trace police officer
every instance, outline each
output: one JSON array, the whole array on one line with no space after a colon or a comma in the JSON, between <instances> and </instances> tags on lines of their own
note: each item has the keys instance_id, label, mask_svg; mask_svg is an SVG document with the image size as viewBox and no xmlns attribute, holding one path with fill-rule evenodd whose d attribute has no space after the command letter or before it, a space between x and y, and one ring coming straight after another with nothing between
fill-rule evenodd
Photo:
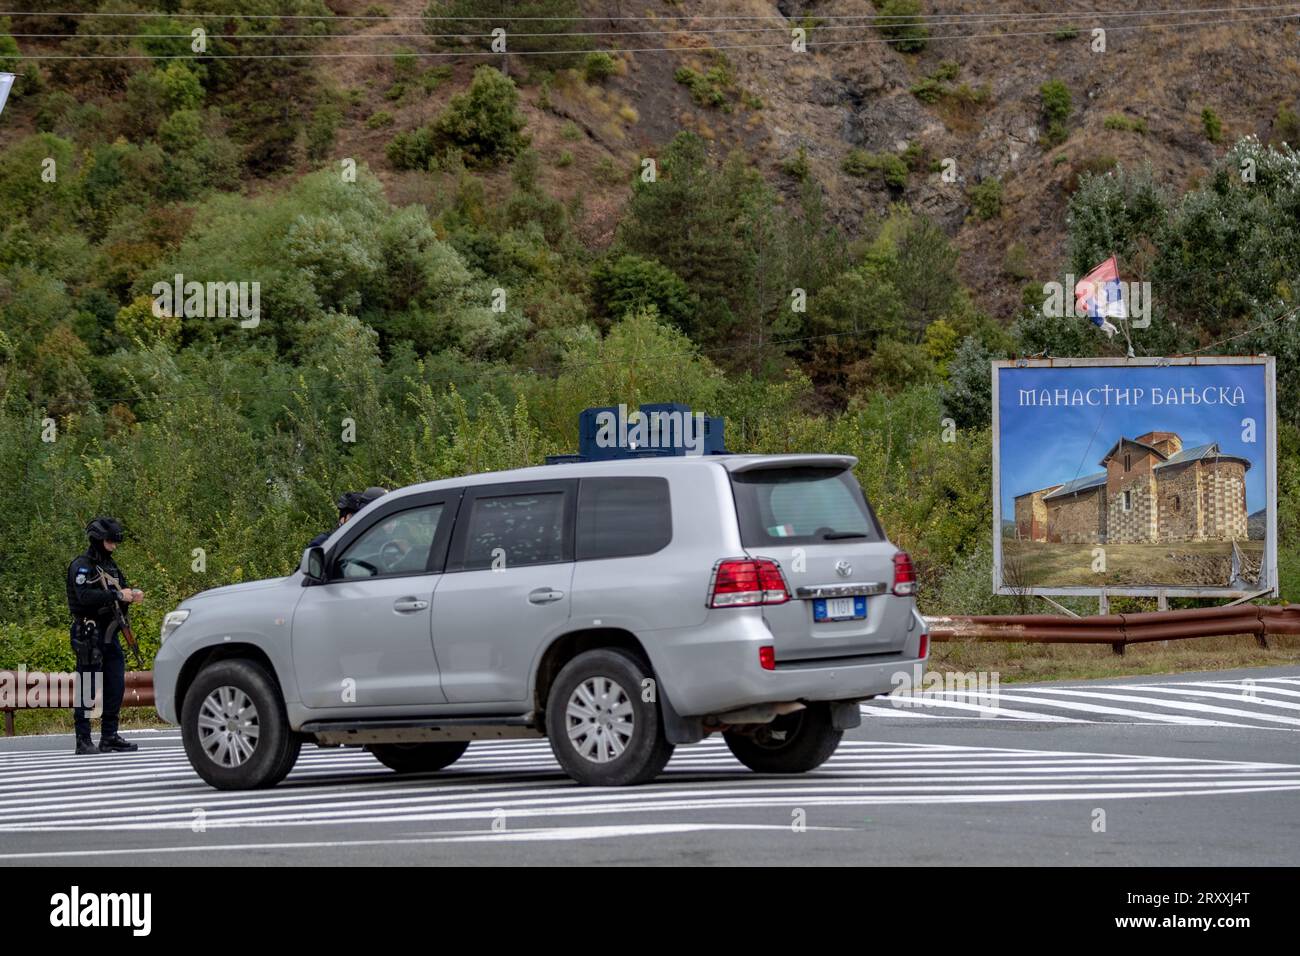
<instances>
[{"instance_id":1,"label":"police officer","mask_svg":"<svg viewBox=\"0 0 1300 956\"><path fill-rule=\"evenodd\" d=\"M124 694L125 660L118 636L115 602L121 607L142 602L143 591L129 588L125 577L111 555L124 538L121 526L113 517L98 517L87 528L89 547L69 565L67 573L67 599L72 616L71 641L77 659L79 703L90 703L95 697L97 676L102 679L103 704L99 753L135 751L139 748L118 735L118 718ZM87 708L79 705L73 709L76 740L75 754L95 754Z\"/></svg>"},{"instance_id":2,"label":"police officer","mask_svg":"<svg viewBox=\"0 0 1300 956\"><path fill-rule=\"evenodd\" d=\"M340 496L336 503L339 513L338 526L344 525L359 511L375 500L387 493L385 488L373 486L359 492L346 492ZM309 542L308 547L314 547L322 545L333 533L334 529L320 533Z\"/></svg>"}]
</instances>

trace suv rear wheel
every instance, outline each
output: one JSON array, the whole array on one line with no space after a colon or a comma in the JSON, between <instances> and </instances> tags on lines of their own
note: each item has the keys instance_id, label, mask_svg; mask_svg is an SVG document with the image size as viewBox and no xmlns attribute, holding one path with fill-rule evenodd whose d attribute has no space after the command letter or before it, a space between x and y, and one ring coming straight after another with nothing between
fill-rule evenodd
<instances>
[{"instance_id":1,"label":"suv rear wheel","mask_svg":"<svg viewBox=\"0 0 1300 956\"><path fill-rule=\"evenodd\" d=\"M804 709L782 716L748 734L724 731L723 738L735 758L755 772L787 774L809 772L824 763L836 751L844 732L833 727L829 708L823 705L812 705Z\"/></svg>"},{"instance_id":2,"label":"suv rear wheel","mask_svg":"<svg viewBox=\"0 0 1300 956\"><path fill-rule=\"evenodd\" d=\"M185 695L181 721L183 743L192 767L212 787L224 790L250 789L274 786L292 770L301 749L301 738L291 730L275 679L259 664L246 659L227 659L202 669Z\"/></svg>"},{"instance_id":3,"label":"suv rear wheel","mask_svg":"<svg viewBox=\"0 0 1300 956\"><path fill-rule=\"evenodd\" d=\"M430 742L379 744L370 745L366 748L382 764L399 773L431 772L443 769L456 761L469 747L469 741L454 742Z\"/></svg>"},{"instance_id":4,"label":"suv rear wheel","mask_svg":"<svg viewBox=\"0 0 1300 956\"><path fill-rule=\"evenodd\" d=\"M657 701L642 699L643 683L652 677L649 665L626 651L609 648L588 651L575 657L560 672L551 688L547 703L547 731L554 754L565 771L580 784L600 786L617 786L644 783L659 775L675 748L666 738Z\"/></svg>"}]
</instances>

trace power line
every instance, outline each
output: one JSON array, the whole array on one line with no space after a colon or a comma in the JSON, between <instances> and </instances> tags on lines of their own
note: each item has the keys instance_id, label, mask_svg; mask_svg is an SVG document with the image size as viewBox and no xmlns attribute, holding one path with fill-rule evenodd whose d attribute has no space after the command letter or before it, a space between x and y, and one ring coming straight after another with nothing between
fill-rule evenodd
<instances>
[{"instance_id":1,"label":"power line","mask_svg":"<svg viewBox=\"0 0 1300 956\"><path fill-rule=\"evenodd\" d=\"M973 21L981 25L997 23L1028 23L1060 20L1073 21L1096 15L1117 18L1172 16L1181 18L1210 13L1238 13L1297 8L1299 2L1268 5L1196 8L1179 10L1113 11L1099 14L1079 13L1046 13L1042 12L934 15L915 19L915 25L928 26L960 24ZM784 26L746 26L705 30L672 28L643 31L555 31L539 33L509 33L510 39L529 38L654 36L670 35L703 36L736 33L789 33ZM207 34L211 39L374 39L389 38L412 39L493 39L491 33L437 33L426 31L419 33L340 34L332 33L247 34ZM14 37L73 40L78 39L191 39L192 34L119 33L70 34L65 33L10 33ZM865 15L852 18L870 21L843 26L814 24L812 30L817 33L868 29L883 17L879 15ZM480 18L491 22L510 22L512 17ZM331 23L336 18L318 18L322 24ZM189 14L178 14L181 20ZM553 18L559 23L565 18Z\"/></svg>"},{"instance_id":2,"label":"power line","mask_svg":"<svg viewBox=\"0 0 1300 956\"><path fill-rule=\"evenodd\" d=\"M0 17L21 16L75 18L171 18L269 20L313 20L327 22L340 20L446 22L613 22L678 20L697 21L723 21L727 20L801 22L781 15L695 14L674 14L602 16L582 14L522 17L503 14L498 16L358 15L267 14L132 12L102 12L0 11ZM996 11L984 13L953 13L808 15L807 19L814 21L869 21L894 20L924 23L934 18L968 21L976 21L1013 14L1027 18L1058 16L1037 11ZM1073 17L1185 15L1206 12L1244 12L1282 8L1296 5L1292 3L1195 9L1159 8L1135 11L1094 10L1067 14Z\"/></svg>"},{"instance_id":3,"label":"power line","mask_svg":"<svg viewBox=\"0 0 1300 956\"><path fill-rule=\"evenodd\" d=\"M673 47L540 50L499 52L478 50L433 52L401 51L271 53L193 54L17 54L7 58L18 60L153 60L190 59L334 59L399 55L427 58L569 55L576 53L596 53L619 54L667 52L681 54L704 53L722 50L790 50L789 43L775 44L730 44L716 45L704 50ZM1238 23L1259 23L1300 19L1300 12L1291 14L1176 23L1118 25L1104 28L1111 32L1212 27ZM968 34L930 35L926 41L998 39L1054 35L1060 30L1045 30ZM808 41L807 48L811 51L821 48L873 45L888 45L915 42L913 38L879 38L867 40Z\"/></svg>"}]
</instances>

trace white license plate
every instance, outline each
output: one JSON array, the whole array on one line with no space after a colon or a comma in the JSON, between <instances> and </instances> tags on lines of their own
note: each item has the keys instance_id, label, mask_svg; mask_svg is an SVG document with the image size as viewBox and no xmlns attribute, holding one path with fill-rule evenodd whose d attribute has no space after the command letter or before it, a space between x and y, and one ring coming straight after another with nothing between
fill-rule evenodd
<instances>
[{"instance_id":1,"label":"white license plate","mask_svg":"<svg viewBox=\"0 0 1300 956\"><path fill-rule=\"evenodd\" d=\"M850 596L849 598L831 599L827 599L826 606L826 616L831 619L850 618L855 617L855 600Z\"/></svg>"}]
</instances>

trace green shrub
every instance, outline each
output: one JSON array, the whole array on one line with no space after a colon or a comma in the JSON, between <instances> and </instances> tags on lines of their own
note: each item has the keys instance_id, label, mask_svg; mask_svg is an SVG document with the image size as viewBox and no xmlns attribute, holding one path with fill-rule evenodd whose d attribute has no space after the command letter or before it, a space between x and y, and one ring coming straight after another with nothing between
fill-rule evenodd
<instances>
[{"instance_id":1,"label":"green shrub","mask_svg":"<svg viewBox=\"0 0 1300 956\"><path fill-rule=\"evenodd\" d=\"M955 80L959 74L960 70L959 64L954 61L943 61L935 72L930 76L934 79L941 82L949 82Z\"/></svg>"},{"instance_id":2,"label":"green shrub","mask_svg":"<svg viewBox=\"0 0 1300 956\"><path fill-rule=\"evenodd\" d=\"M1043 145L1049 148L1062 142L1069 136L1066 123L1072 108L1071 94L1067 86L1061 80L1051 80L1044 83L1040 88L1041 109L1047 125L1042 138Z\"/></svg>"},{"instance_id":3,"label":"green shrub","mask_svg":"<svg viewBox=\"0 0 1300 956\"><path fill-rule=\"evenodd\" d=\"M317 108L307 129L306 149L308 157L315 160L323 159L332 148L338 126L342 120L342 114L338 107L331 103L325 103Z\"/></svg>"},{"instance_id":4,"label":"green shrub","mask_svg":"<svg viewBox=\"0 0 1300 956\"><path fill-rule=\"evenodd\" d=\"M599 51L587 53L583 63L583 73L588 83L600 83L617 72L617 61L607 53Z\"/></svg>"},{"instance_id":5,"label":"green shrub","mask_svg":"<svg viewBox=\"0 0 1300 956\"><path fill-rule=\"evenodd\" d=\"M907 163L897 155L886 153L872 153L858 148L849 152L842 164L842 168L845 173L857 177L866 177L875 172L880 172L886 185L899 191L906 186L909 169Z\"/></svg>"},{"instance_id":6,"label":"green shrub","mask_svg":"<svg viewBox=\"0 0 1300 956\"><path fill-rule=\"evenodd\" d=\"M919 0L873 0L879 12L875 22L882 35L892 41L890 45L901 52L919 52L925 48L928 32L921 18L921 8Z\"/></svg>"},{"instance_id":7,"label":"green shrub","mask_svg":"<svg viewBox=\"0 0 1300 956\"><path fill-rule=\"evenodd\" d=\"M513 81L493 67L484 65L477 68L468 91L453 96L443 113L427 127L402 133L388 144L386 151L389 161L398 169L429 169L430 162L449 149L459 150L467 166L482 167L495 165L516 155L529 141L522 133L524 122L518 111L518 91Z\"/></svg>"},{"instance_id":8,"label":"green shrub","mask_svg":"<svg viewBox=\"0 0 1300 956\"><path fill-rule=\"evenodd\" d=\"M945 87L934 78L928 77L919 81L910 88L910 92L919 100L928 104L937 103L945 93Z\"/></svg>"},{"instance_id":9,"label":"green shrub","mask_svg":"<svg viewBox=\"0 0 1300 956\"><path fill-rule=\"evenodd\" d=\"M1003 184L997 177L990 177L983 180L969 190L969 198L976 215L982 220L989 220L999 215L1001 211Z\"/></svg>"},{"instance_id":10,"label":"green shrub","mask_svg":"<svg viewBox=\"0 0 1300 956\"><path fill-rule=\"evenodd\" d=\"M1222 139L1222 123L1218 115L1212 108L1207 107L1202 110L1201 117L1202 125L1206 138L1212 143L1219 143Z\"/></svg>"},{"instance_id":11,"label":"green shrub","mask_svg":"<svg viewBox=\"0 0 1300 956\"><path fill-rule=\"evenodd\" d=\"M677 69L674 75L674 80L688 88L694 101L699 105L714 108L729 108L727 94L733 83L733 77L729 66L724 59L702 74L692 68L683 66Z\"/></svg>"},{"instance_id":12,"label":"green shrub","mask_svg":"<svg viewBox=\"0 0 1300 956\"><path fill-rule=\"evenodd\" d=\"M390 126L395 122L393 114L387 111L378 111L368 118L366 124L369 129L378 129Z\"/></svg>"},{"instance_id":13,"label":"green shrub","mask_svg":"<svg viewBox=\"0 0 1300 956\"><path fill-rule=\"evenodd\" d=\"M806 181L810 174L810 168L805 147L801 145L795 154L781 161L780 168L784 174L799 181Z\"/></svg>"},{"instance_id":14,"label":"green shrub","mask_svg":"<svg viewBox=\"0 0 1300 956\"><path fill-rule=\"evenodd\" d=\"M1270 142L1275 145L1286 143L1294 148L1300 145L1300 118L1294 110L1284 104L1278 107L1272 126L1273 132Z\"/></svg>"},{"instance_id":15,"label":"green shrub","mask_svg":"<svg viewBox=\"0 0 1300 956\"><path fill-rule=\"evenodd\" d=\"M1138 117L1130 117L1123 114L1111 114L1104 120L1104 127L1109 130L1135 132L1144 136L1148 130L1146 121Z\"/></svg>"}]
</instances>

